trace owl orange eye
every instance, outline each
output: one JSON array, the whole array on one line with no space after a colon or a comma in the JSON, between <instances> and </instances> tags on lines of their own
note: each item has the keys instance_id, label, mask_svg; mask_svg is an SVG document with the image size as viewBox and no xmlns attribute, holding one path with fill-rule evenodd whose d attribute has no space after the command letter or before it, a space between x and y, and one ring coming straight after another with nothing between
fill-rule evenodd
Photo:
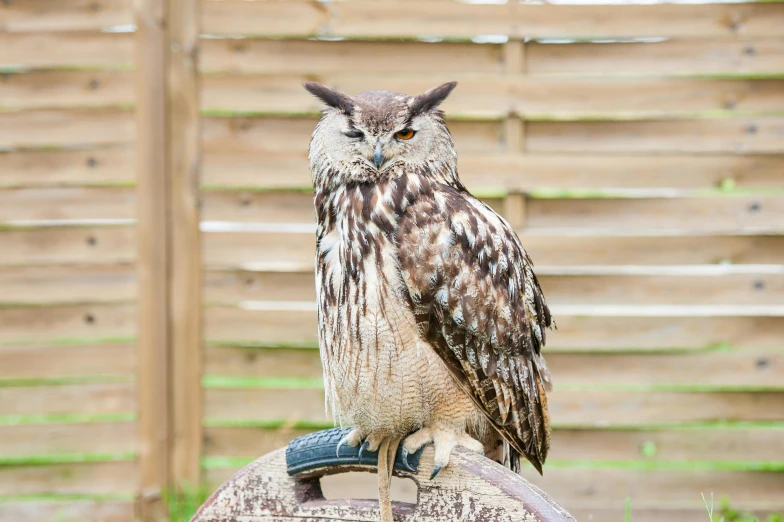
<instances>
[{"instance_id":1,"label":"owl orange eye","mask_svg":"<svg viewBox=\"0 0 784 522\"><path fill-rule=\"evenodd\" d=\"M395 133L395 137L402 140L409 140L415 135L415 131L412 129L407 128L402 130Z\"/></svg>"}]
</instances>

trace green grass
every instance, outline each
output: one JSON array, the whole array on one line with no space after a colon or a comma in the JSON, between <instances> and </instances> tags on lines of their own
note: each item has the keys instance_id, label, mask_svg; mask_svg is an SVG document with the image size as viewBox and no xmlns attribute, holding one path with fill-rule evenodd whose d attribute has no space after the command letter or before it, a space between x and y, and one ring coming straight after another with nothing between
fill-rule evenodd
<instances>
[{"instance_id":1,"label":"green grass","mask_svg":"<svg viewBox=\"0 0 784 522\"><path fill-rule=\"evenodd\" d=\"M207 499L211 493L208 489L206 485L184 485L175 490L164 491L163 497L169 512L169 522L188 522L198 509Z\"/></svg>"}]
</instances>

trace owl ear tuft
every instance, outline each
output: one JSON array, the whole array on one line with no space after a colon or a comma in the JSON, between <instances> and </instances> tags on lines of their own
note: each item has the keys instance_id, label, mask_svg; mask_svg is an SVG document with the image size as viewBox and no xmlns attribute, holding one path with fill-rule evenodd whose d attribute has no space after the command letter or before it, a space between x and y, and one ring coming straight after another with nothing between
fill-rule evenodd
<instances>
[{"instance_id":1,"label":"owl ear tuft","mask_svg":"<svg viewBox=\"0 0 784 522\"><path fill-rule=\"evenodd\" d=\"M349 114L353 111L354 105L350 97L338 91L331 89L324 85L316 82L305 82L303 87L326 104L343 112Z\"/></svg>"},{"instance_id":2,"label":"owl ear tuft","mask_svg":"<svg viewBox=\"0 0 784 522\"><path fill-rule=\"evenodd\" d=\"M420 114L437 107L443 102L457 85L457 81L452 81L429 90L422 94L415 97L410 106L410 111L412 115Z\"/></svg>"}]
</instances>

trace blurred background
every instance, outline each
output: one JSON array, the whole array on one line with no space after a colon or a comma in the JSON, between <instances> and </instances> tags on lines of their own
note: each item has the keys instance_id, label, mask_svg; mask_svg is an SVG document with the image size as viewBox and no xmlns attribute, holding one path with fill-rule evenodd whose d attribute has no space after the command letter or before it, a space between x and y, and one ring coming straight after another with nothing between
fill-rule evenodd
<instances>
[{"instance_id":1,"label":"blurred background","mask_svg":"<svg viewBox=\"0 0 784 522\"><path fill-rule=\"evenodd\" d=\"M299 435L333 425L326 416L317 347L313 260L315 242L307 148L320 106L299 84L313 79L352 93L379 88L415 94L452 79L460 83L445 105L464 183L514 224L532 257L559 329L548 336L547 357L556 385L549 400L554 432L544 478L528 467L522 473L583 521L707 521L703 494L729 522L751 511L762 521L784 510L784 64L784 3L520 3L437 0L347 1L268 0L3 0L0 4L0 521L77 521L186 520L205 495L246 463Z\"/></svg>"}]
</instances>

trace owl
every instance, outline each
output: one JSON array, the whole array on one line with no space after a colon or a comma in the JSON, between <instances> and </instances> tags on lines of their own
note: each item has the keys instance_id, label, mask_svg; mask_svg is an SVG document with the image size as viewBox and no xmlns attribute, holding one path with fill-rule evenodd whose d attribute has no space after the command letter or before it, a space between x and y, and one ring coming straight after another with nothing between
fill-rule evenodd
<instances>
[{"instance_id":1,"label":"owl","mask_svg":"<svg viewBox=\"0 0 784 522\"><path fill-rule=\"evenodd\" d=\"M435 452L434 476L447 464L456 445L482 453L517 471L521 454L540 472L548 452L550 433L546 397L552 379L541 352L552 318L528 256L512 227L487 205L470 194L458 178L456 149L439 106L457 85L450 82L416 96L376 90L351 96L312 82L303 86L326 105L312 136L309 149L317 226L316 279L319 341L327 403L336 422L353 426L340 444L361 445L361 450L379 451L378 481L382 522L393 520L389 489L392 467L399 446L404 457L431 442Z\"/></svg>"}]
</instances>

